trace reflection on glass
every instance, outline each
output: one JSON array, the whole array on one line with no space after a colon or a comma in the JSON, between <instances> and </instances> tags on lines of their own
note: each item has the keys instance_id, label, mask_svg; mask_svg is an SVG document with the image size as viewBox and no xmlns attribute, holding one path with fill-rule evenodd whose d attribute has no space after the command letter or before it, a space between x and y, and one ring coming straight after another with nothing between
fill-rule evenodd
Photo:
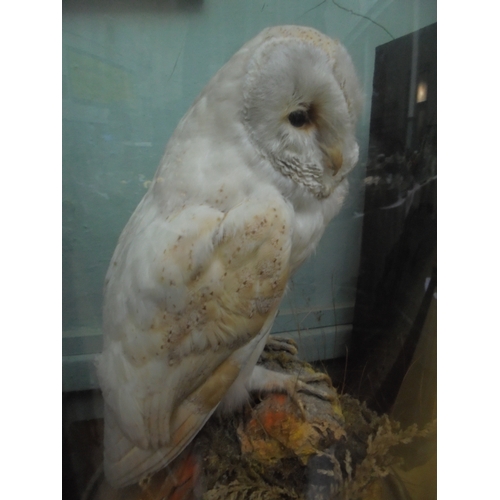
<instances>
[{"instance_id":1,"label":"reflection on glass","mask_svg":"<svg viewBox=\"0 0 500 500\"><path fill-rule=\"evenodd\" d=\"M421 103L426 101L427 99L427 84L425 81L421 81L418 85L417 90L417 100L416 98L417 103Z\"/></svg>"}]
</instances>

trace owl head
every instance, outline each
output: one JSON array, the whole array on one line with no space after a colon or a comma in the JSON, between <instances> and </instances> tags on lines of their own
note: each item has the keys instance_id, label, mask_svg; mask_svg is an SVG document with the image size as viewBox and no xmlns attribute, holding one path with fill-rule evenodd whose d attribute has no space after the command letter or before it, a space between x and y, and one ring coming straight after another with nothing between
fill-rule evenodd
<instances>
[{"instance_id":1,"label":"owl head","mask_svg":"<svg viewBox=\"0 0 500 500\"><path fill-rule=\"evenodd\" d=\"M358 148L355 135L355 125L361 106L362 96L353 65L348 53L340 43L309 27L293 26L277 26L266 29L247 43L216 73L197 98L172 135L156 177L151 187L157 199L173 207L182 207L186 199L203 201L210 199L212 204L226 210L241 200L242 193L249 194L260 178L280 191L294 206L315 207L320 204L326 223L339 211L347 191L346 175L358 161ZM222 183L230 184L233 196L224 201L218 194Z\"/></svg>"},{"instance_id":2,"label":"owl head","mask_svg":"<svg viewBox=\"0 0 500 500\"><path fill-rule=\"evenodd\" d=\"M329 197L358 160L358 148L355 136L355 125L361 106L362 97L352 62L344 47L338 42L311 28L295 26L279 26L265 30L249 44L254 46L253 54L249 60L243 86L243 121L249 136L257 149L283 178L302 188L319 200Z\"/></svg>"}]
</instances>

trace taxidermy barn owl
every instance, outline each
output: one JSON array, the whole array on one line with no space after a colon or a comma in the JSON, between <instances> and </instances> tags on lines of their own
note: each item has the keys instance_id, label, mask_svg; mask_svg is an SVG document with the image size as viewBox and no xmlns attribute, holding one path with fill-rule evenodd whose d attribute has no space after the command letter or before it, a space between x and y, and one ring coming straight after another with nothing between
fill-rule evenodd
<instances>
[{"instance_id":1,"label":"taxidermy barn owl","mask_svg":"<svg viewBox=\"0 0 500 500\"><path fill-rule=\"evenodd\" d=\"M362 98L351 59L341 44L310 28L295 26L277 26L263 31L239 50L208 83L173 133L152 183L122 233L105 279L103 320L104 348L96 366L105 403L104 471L109 482L117 488L133 483L167 465L186 447L216 409L229 411L244 404L250 390L292 392L307 385L285 374L279 374L255 365L265 344L290 277L315 249L329 221L338 213L348 190L346 176L359 159L354 126Z\"/></svg>"}]
</instances>

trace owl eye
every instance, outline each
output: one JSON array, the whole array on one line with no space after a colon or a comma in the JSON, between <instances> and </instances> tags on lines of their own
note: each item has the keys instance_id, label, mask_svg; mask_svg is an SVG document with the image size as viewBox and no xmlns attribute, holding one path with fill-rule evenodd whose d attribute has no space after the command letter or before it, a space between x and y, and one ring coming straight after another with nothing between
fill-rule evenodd
<instances>
[{"instance_id":1,"label":"owl eye","mask_svg":"<svg viewBox=\"0 0 500 500\"><path fill-rule=\"evenodd\" d=\"M307 112L304 110L297 110L292 112L288 115L288 119L291 125L297 128L299 128L309 122L309 118Z\"/></svg>"}]
</instances>

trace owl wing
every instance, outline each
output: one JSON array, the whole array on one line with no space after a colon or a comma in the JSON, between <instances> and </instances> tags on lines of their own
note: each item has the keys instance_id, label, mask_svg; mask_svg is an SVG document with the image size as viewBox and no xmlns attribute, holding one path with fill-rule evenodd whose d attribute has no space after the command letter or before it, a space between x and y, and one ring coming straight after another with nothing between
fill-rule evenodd
<instances>
[{"instance_id":1,"label":"owl wing","mask_svg":"<svg viewBox=\"0 0 500 500\"><path fill-rule=\"evenodd\" d=\"M111 265L108 277L104 316L113 320L108 326L106 345L97 367L105 400L105 470L109 481L117 487L138 481L144 475L158 470L178 455L205 423L271 327L288 280L291 245L291 209L284 200L275 197L271 199L247 201L226 212L206 206L187 207L165 218L156 217L143 228L134 230L135 237L125 231Z\"/></svg>"}]
</instances>

